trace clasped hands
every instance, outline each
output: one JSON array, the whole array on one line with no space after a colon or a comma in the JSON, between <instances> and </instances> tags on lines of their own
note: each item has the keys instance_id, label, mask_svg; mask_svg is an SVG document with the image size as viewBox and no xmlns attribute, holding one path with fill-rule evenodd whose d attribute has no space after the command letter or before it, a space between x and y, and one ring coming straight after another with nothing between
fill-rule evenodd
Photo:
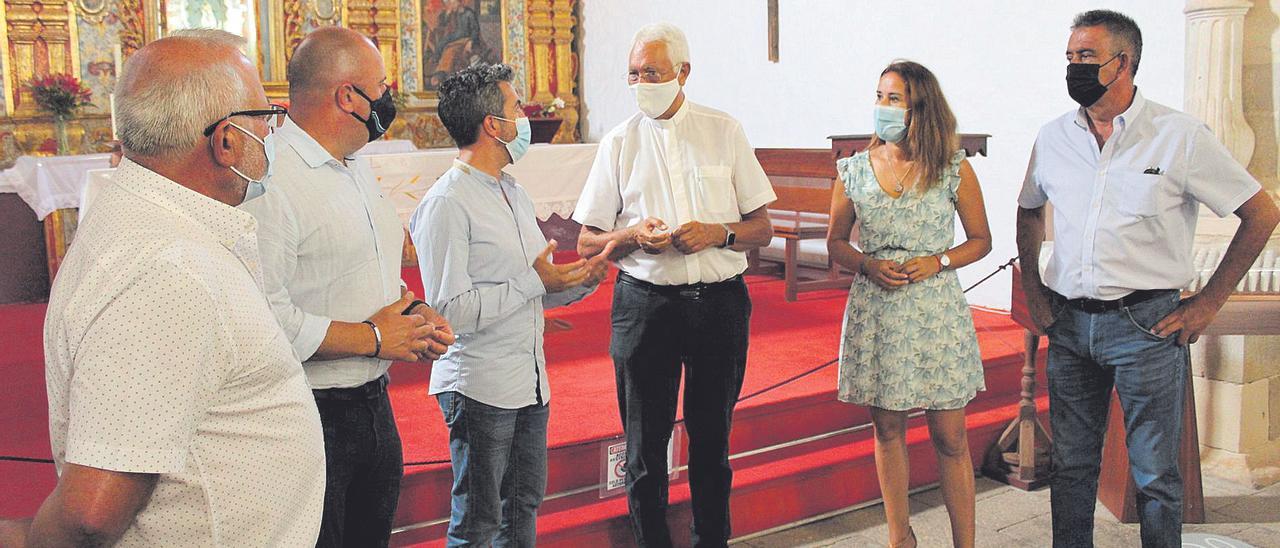
<instances>
[{"instance_id":1,"label":"clasped hands","mask_svg":"<svg viewBox=\"0 0 1280 548\"><path fill-rule=\"evenodd\" d=\"M649 217L632 227L633 239L646 254L660 254L670 247L674 247L683 254L693 254L708 248L721 246L727 240L727 233L723 225L693 221L686 223L671 231L664 221L655 217Z\"/></svg>"},{"instance_id":2,"label":"clasped hands","mask_svg":"<svg viewBox=\"0 0 1280 548\"><path fill-rule=\"evenodd\" d=\"M861 273L869 278L872 282L885 289L896 289L911 283L917 283L937 274L942 269L940 260L935 256L930 255L913 258L901 263L889 260L880 260L867 257L860 266Z\"/></svg>"},{"instance_id":3,"label":"clasped hands","mask_svg":"<svg viewBox=\"0 0 1280 548\"><path fill-rule=\"evenodd\" d=\"M378 358L400 361L429 362L439 358L455 340L455 336L447 320L433 308L421 303L405 315L405 311L416 298L411 291L406 291L399 300L381 309L368 319L379 328L382 339L381 348L377 355Z\"/></svg>"}]
</instances>

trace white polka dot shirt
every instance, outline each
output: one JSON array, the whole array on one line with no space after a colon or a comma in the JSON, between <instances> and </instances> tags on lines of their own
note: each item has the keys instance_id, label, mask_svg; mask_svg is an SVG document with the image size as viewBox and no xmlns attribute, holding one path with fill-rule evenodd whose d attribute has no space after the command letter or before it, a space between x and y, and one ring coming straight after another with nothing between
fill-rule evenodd
<instances>
[{"instance_id":1,"label":"white polka dot shirt","mask_svg":"<svg viewBox=\"0 0 1280 548\"><path fill-rule=\"evenodd\" d=\"M44 337L51 440L55 461L114 471L159 474L152 497L118 544L124 546L312 546L317 538L325 486L323 439L318 414L301 366L265 299L253 217L195 192L125 159L82 223L54 285L46 319Z\"/></svg>"}]
</instances>

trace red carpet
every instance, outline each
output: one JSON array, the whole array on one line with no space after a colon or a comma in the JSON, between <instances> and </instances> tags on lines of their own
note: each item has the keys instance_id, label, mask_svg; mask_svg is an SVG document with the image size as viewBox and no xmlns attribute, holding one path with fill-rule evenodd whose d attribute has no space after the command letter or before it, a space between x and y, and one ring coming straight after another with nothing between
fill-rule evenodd
<instances>
[{"instance_id":1,"label":"red carpet","mask_svg":"<svg viewBox=\"0 0 1280 548\"><path fill-rule=\"evenodd\" d=\"M627 542L622 497L600 500L591 486L599 481L599 441L621 435L608 348L611 283L605 283L596 293L572 307L548 311L548 319L569 322L571 330L548 330L546 345L553 405L549 429L550 455L548 497L539 521L540 543L551 546ZM856 432L796 448L735 460L734 531L739 535L805 517L818 509L812 501L800 505L778 497L779 482L803 489L830 473L848 474L857 465L861 479L832 490L827 505L878 497L873 473L865 473L870 444L865 432ZM801 294L799 302L785 302L780 280L752 276L748 281L754 306L749 364L742 394L748 395L831 360L836 356L846 293L838 290ZM397 545L436 541L443 532L439 520L447 518L449 473L446 433L436 401L425 393L430 368L416 364L397 363L392 370L391 394L403 442L406 463L435 463L408 466L396 524L412 528L392 538ZM41 342L44 305L0 306L0 370L9 381L9 395L0 402L0 456L49 459ZM867 423L866 410L834 401L836 369L832 366L800 380L743 401L737 408L732 446L734 454ZM974 310L989 388L970 408L971 441L977 458L1016 412L1023 333L1006 315ZM51 465L0 460L0 516L30 516L55 484ZM922 430L913 422L913 458L925 459L913 468L913 483L930 483L931 451L921 451ZM687 516L676 508L688 499L684 475L672 487L673 522L687 528ZM416 269L406 269L403 277L421 295ZM770 512L754 512L761 503Z\"/></svg>"}]
</instances>

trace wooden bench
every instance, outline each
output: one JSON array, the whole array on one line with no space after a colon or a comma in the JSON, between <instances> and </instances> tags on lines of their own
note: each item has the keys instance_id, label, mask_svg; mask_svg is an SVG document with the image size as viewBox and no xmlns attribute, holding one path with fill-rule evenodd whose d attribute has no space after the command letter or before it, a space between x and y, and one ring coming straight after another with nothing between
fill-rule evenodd
<instances>
[{"instance_id":1,"label":"wooden bench","mask_svg":"<svg viewBox=\"0 0 1280 548\"><path fill-rule=\"evenodd\" d=\"M756 148L756 155L772 184L778 199L768 207L776 240L782 240L781 272L784 279L786 300L794 301L800 292L824 289L847 288L853 278L827 257L825 250L825 241L830 222L829 213L832 189L836 181L834 152L830 149L786 149ZM819 271L819 275L811 276L801 272L804 267L800 258L800 244L806 240L822 240L821 253L813 253L821 259L807 261ZM754 250L748 254L752 272L764 272L761 261L770 259L761 255L761 250Z\"/></svg>"}]
</instances>

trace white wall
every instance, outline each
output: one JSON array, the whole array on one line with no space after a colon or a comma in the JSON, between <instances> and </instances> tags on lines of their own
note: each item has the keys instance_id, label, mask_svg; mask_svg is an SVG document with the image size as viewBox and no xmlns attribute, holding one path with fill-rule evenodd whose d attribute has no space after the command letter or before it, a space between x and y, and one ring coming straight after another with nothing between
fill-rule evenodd
<instances>
[{"instance_id":1,"label":"white wall","mask_svg":"<svg viewBox=\"0 0 1280 548\"><path fill-rule=\"evenodd\" d=\"M1120 0L1084 2L1077 0L937 0L921 1L849 0L784 0L779 2L780 63L767 61L767 13L765 0L582 0L581 88L584 107L584 139L593 142L636 110L625 81L626 58L634 31L644 24L666 20L682 27L690 40L692 71L686 91L692 101L728 112L741 120L753 145L760 147L827 147L829 134L870 133L874 92L881 69L896 57L922 62L936 73L964 132L992 134L988 157L971 160L982 184L994 239L994 250L985 260L960 272L966 287L1015 255L1016 198L1038 127L1075 106L1065 92L1065 49L1073 14L1102 5L1131 15L1143 30L1145 45L1137 80L1145 97L1176 108L1182 108L1185 29L1181 0ZM1011 283L1007 271L970 293L971 303L1007 309Z\"/></svg>"}]
</instances>

